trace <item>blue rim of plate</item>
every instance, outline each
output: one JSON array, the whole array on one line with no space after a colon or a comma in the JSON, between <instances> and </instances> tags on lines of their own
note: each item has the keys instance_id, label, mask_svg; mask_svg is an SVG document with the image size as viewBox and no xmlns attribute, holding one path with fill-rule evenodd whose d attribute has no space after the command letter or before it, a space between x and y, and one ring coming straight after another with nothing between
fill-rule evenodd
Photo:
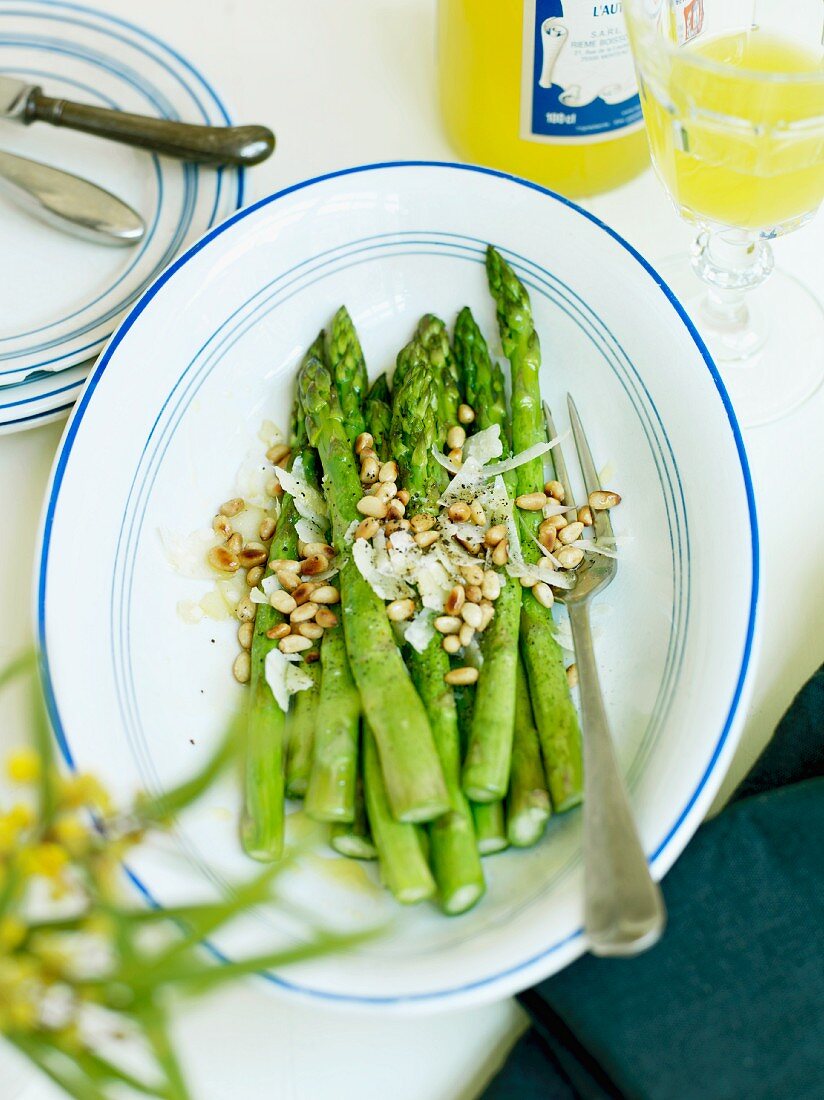
<instances>
[{"instance_id":1,"label":"blue rim of plate","mask_svg":"<svg viewBox=\"0 0 824 1100\"><path fill-rule=\"evenodd\" d=\"M225 124L232 124L227 109L212 86L194 65L161 39L133 23L92 7L58 0L22 0L18 7L12 3L0 4L0 14L84 27L124 42L131 48L147 56L174 77L196 106L206 122L211 118L199 93L205 92ZM196 203L200 168L195 165L184 165L184 192L180 218L168 246L140 287L130 292L119 302L66 336L49 339L40 345L0 356L0 364L55 348L79 338L115 317L135 302L174 257L191 225ZM60 42L30 34L20 42L7 36L0 44L4 47L27 47L50 53L68 53L92 64L104 67L138 92L165 117L177 117L168 103L158 100L158 89L144 81L139 73L110 56L71 41L68 52ZM153 239L163 203L163 184L158 157L152 158L158 186L158 200L153 220L139 249L128 266L99 297L109 295L137 264ZM91 354L107 340L105 333L87 345L41 361L26 369L31 373L77 355ZM228 174L221 168L215 172L216 188L207 228L214 226ZM234 209L242 208L245 189L244 169L234 171L237 182ZM185 82L181 71L170 66L166 58L171 58L201 84L199 90ZM0 377L20 373L21 367L0 370ZM75 314L47 324L46 329L63 324ZM111 28L127 31L137 37L127 38ZM98 25L83 22L77 15L99 21ZM14 334L13 339L36 334L40 328L30 333ZM148 50L147 45L155 46L165 58ZM93 301L74 313L87 311Z\"/></svg>"},{"instance_id":2,"label":"blue rim of plate","mask_svg":"<svg viewBox=\"0 0 824 1100\"><path fill-rule=\"evenodd\" d=\"M729 423L740 465L750 522L751 586L747 625L739 671L724 724L697 785L656 850L656 859L665 854L712 776L721 753L727 743L738 712L753 653L758 602L760 571L760 549L753 483L742 435L729 397L714 362L684 308L662 278L642 255L614 230L570 200L535 183L504 172L478 166L438 161L413 160L371 163L324 174L285 188L239 211L208 232L159 276L133 307L115 331L89 379L86 388L73 413L56 458L42 520L40 557L36 575L36 634L39 646L39 660L46 703L58 746L68 768L76 768L53 688L46 639L46 603L48 568L54 512L76 436L94 390L119 345L144 310L174 274L217 237L251 214L292 194L328 180L376 171L411 168L429 168L476 173L498 178L535 191L575 211L622 246L648 274L677 313L701 355L722 402ZM419 1004L460 996L514 976L583 938L583 929L578 929L529 958L495 973L450 989L387 997L340 994L308 988L268 972L260 976L282 988L325 1002L357 1004L365 1006ZM126 867L126 874L149 905L162 909L145 883ZM213 944L205 945L219 961L229 961Z\"/></svg>"}]
</instances>

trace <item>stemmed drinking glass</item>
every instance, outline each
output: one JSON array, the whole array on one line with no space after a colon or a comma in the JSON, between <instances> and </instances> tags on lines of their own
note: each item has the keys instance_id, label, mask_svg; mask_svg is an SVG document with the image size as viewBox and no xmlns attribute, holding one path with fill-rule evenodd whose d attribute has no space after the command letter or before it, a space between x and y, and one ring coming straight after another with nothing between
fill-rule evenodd
<instances>
[{"instance_id":1,"label":"stemmed drinking glass","mask_svg":"<svg viewBox=\"0 0 824 1100\"><path fill-rule=\"evenodd\" d=\"M824 0L623 0L636 63L642 104L655 169L681 215L699 228L691 259L663 266L662 272L691 313L721 371L738 415L750 427L782 417L806 400L824 380L824 311L814 295L795 278L774 269L770 239L801 227L812 218L824 195Z\"/></svg>"}]
</instances>

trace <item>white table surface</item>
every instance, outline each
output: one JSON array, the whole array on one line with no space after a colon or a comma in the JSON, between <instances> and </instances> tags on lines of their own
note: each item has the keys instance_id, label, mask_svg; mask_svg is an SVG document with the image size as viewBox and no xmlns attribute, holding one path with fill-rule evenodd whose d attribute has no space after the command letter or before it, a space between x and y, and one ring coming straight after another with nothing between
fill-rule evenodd
<instances>
[{"instance_id":1,"label":"white table surface","mask_svg":"<svg viewBox=\"0 0 824 1100\"><path fill-rule=\"evenodd\" d=\"M452 159L439 122L435 97L434 0L226 0L204 7L191 0L143 0L138 12L127 0L108 0L108 10L139 22L185 52L213 82L238 121L266 121L278 132L275 158L249 174L251 199L304 178L348 165L394 159ZM469 1100L476 1095L525 1023L522 1013L512 1000L459 1014L404 1019L353 1016L284 1002L253 980L179 1012L177 1038L191 1073L196 1100L257 1100L276 1096L281 1100ZM819 500L824 469L824 388L792 417L745 435L759 506L763 559L760 656L746 731L720 797L729 792L765 743L790 698L824 658L824 511ZM4 517L0 570L0 663L32 641L27 580L33 559L41 502L62 423L0 439L0 511ZM638 181L587 204L654 262L685 248L690 237L649 172ZM778 262L824 296L824 218L775 246ZM0 1100L47 1100L58 1095L21 1066L4 1065L0 1071ZM1 750L23 738L22 713L13 700L4 704ZM724 505L707 485L706 533L711 539L714 512Z\"/></svg>"}]
</instances>

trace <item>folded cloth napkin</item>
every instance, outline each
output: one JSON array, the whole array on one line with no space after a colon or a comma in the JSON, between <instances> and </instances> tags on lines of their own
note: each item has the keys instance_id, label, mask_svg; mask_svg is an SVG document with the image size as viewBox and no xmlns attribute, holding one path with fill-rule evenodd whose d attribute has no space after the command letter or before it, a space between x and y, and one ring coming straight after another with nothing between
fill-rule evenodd
<instances>
[{"instance_id":1,"label":"folded cloth napkin","mask_svg":"<svg viewBox=\"0 0 824 1100\"><path fill-rule=\"evenodd\" d=\"M660 1100L798 1100L824 1097L824 681L823 667L798 695L763 754L720 815L703 825L662 884L669 916L667 932L656 947L633 959L606 959L587 956L520 997L533 1023L485 1094L483 1100L558 1100L618 1098Z\"/></svg>"}]
</instances>

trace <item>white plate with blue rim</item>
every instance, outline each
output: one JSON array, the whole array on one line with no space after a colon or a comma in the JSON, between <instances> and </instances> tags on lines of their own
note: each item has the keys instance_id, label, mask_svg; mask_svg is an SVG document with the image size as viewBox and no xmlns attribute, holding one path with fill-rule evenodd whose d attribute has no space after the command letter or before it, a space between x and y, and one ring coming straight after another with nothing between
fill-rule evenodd
<instances>
[{"instance_id":1,"label":"white plate with blue rim","mask_svg":"<svg viewBox=\"0 0 824 1100\"><path fill-rule=\"evenodd\" d=\"M11 385L0 388L0 436L40 426L66 417L79 395L94 362L89 362L58 372L40 372Z\"/></svg>"},{"instance_id":2,"label":"white plate with blue rim","mask_svg":"<svg viewBox=\"0 0 824 1100\"><path fill-rule=\"evenodd\" d=\"M0 197L0 254L14 259L0 268L0 388L36 373L61 371L93 359L135 300L179 252L243 203L243 173L236 170L217 171L156 156L88 136L43 125L24 127L12 122L0 123L0 148L85 176L120 196L142 214L148 228L144 239L132 249L113 249L82 240L40 223L17 209L9 199ZM186 121L222 125L230 121L225 107L205 77L173 48L133 24L85 6L48 0L0 0L0 73L43 86L48 94L128 111Z\"/></svg>"},{"instance_id":3,"label":"white plate with blue rim","mask_svg":"<svg viewBox=\"0 0 824 1100\"><path fill-rule=\"evenodd\" d=\"M96 366L67 429L48 493L36 587L36 614L50 714L68 767L94 769L123 798L138 788L158 790L189 773L215 744L244 691L231 678L238 624L179 614L203 596L212 583L169 564L169 536L206 529L218 503L233 492L237 471L268 473L258 433L263 421L287 423L297 366L304 349L343 301L359 328L372 374L390 367L421 314L433 309L449 320L469 303L494 346L499 347L482 261L488 240L499 246L529 288L544 354L543 390L565 428L565 393L575 395L597 458L625 500L614 516L620 548L619 577L598 604L596 646L621 765L654 875L663 876L698 826L728 766L742 726L753 654L758 586L758 543L752 489L741 436L719 376L681 306L649 265L623 240L583 210L536 186L495 172L455 165L412 163L367 166L312 180L270 197L231 218L167 270L132 309ZM401 911L378 886L375 868L361 864L352 872L306 827L289 832L299 855L280 888L325 926L340 930L385 925L383 935L350 952L302 963L264 977L274 991L346 1007L427 1012L500 998L555 972L583 952L580 814L555 817L539 846L487 858L488 893L471 913L447 920L431 905ZM165 906L210 893L254 873L237 844L237 789L230 777L163 844L134 858L129 867L134 885L150 904ZM211 946L221 959L306 938L308 926L280 901L250 916ZM713 536L707 537L707 499L712 498ZM94 555L77 531L94 531Z\"/></svg>"}]
</instances>

